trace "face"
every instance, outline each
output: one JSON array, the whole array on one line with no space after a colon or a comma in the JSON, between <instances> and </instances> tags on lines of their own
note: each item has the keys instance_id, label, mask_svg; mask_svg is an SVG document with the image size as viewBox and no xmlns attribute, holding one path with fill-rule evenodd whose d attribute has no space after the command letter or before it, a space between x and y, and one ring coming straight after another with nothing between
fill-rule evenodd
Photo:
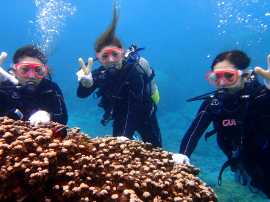
<instances>
[{"instance_id":1,"label":"face","mask_svg":"<svg viewBox=\"0 0 270 202\"><path fill-rule=\"evenodd\" d=\"M231 63L227 60L225 60L218 63L213 67L213 71L209 74L209 81L211 78L213 82L217 88L227 88L229 91L234 92L244 87L244 81L241 76L241 71L240 71L236 68L234 64ZM213 77L213 78L210 77L214 76Z\"/></svg>"},{"instance_id":2,"label":"face","mask_svg":"<svg viewBox=\"0 0 270 202\"><path fill-rule=\"evenodd\" d=\"M42 63L39 59L30 57L24 57L20 59L19 62L13 65L13 70L16 77L19 81L20 84L23 85L30 82L37 85L41 82L42 79L48 75L48 67Z\"/></svg>"},{"instance_id":3,"label":"face","mask_svg":"<svg viewBox=\"0 0 270 202\"><path fill-rule=\"evenodd\" d=\"M106 46L99 52L96 55L99 61L105 68L107 67L111 67L113 66L119 69L121 68L124 55L124 53L123 49L119 48L116 46Z\"/></svg>"}]
</instances>

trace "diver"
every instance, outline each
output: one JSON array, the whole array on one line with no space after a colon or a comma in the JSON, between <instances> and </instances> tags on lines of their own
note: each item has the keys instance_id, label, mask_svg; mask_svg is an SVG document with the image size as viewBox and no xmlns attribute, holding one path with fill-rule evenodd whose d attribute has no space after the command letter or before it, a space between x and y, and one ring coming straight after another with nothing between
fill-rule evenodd
<instances>
[{"instance_id":1,"label":"diver","mask_svg":"<svg viewBox=\"0 0 270 202\"><path fill-rule=\"evenodd\" d=\"M32 45L28 45L17 49L13 57L13 64L9 72L6 72L1 66L0 69L0 116L7 116L13 119L18 120L30 121L31 125L45 124L51 121L57 122L62 124L66 124L68 119L67 111L63 96L61 91L57 84L52 81L47 64L47 58L40 49ZM0 59L0 66L8 56L6 53L2 52Z\"/></svg>"},{"instance_id":2,"label":"diver","mask_svg":"<svg viewBox=\"0 0 270 202\"><path fill-rule=\"evenodd\" d=\"M248 68L250 61L249 57L243 52L238 50L233 50L219 54L214 60L211 67L212 71L207 74L208 81L216 86L217 90L195 98L190 100L204 100L195 118L185 134L180 147L180 154L174 154L174 159L179 163L189 163L189 158L195 149L199 140L212 122L213 124L213 130L205 134L206 139L216 134L218 145L228 159L222 167L218 179L218 183L221 184L222 174L225 168L230 167L232 171L238 173L239 179L242 184L263 191L270 199L270 129L269 125L270 121L270 72L257 66L252 72ZM256 75L261 75L265 79L265 85L260 84ZM268 56L268 68L270 68L270 56Z\"/></svg>"},{"instance_id":3,"label":"diver","mask_svg":"<svg viewBox=\"0 0 270 202\"><path fill-rule=\"evenodd\" d=\"M139 56L138 49L134 44L125 52L120 41L115 35L115 31L118 19L118 11L114 7L112 24L96 41L95 46L96 58L101 63L100 67L91 71L93 63L93 58L89 58L86 65L80 57L79 61L82 67L77 73L79 84L77 91L77 96L81 98L87 97L95 91L95 95L100 98L99 107L104 108L104 114L101 121L101 125L106 125L109 121L113 120L113 137L124 136L131 139L134 133L137 132L141 135L143 141L151 143L155 146L160 147L162 146L160 129L156 115L157 105L159 98L159 93L154 78L154 71L149 65L147 60Z\"/></svg>"}]
</instances>

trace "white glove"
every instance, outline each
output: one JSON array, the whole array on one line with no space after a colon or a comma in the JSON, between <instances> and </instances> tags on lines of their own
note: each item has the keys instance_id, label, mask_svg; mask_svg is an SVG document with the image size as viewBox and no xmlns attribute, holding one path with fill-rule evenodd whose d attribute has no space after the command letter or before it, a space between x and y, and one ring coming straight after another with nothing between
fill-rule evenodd
<instances>
[{"instance_id":1,"label":"white glove","mask_svg":"<svg viewBox=\"0 0 270 202\"><path fill-rule=\"evenodd\" d=\"M16 85L18 84L18 80L15 78L16 77L10 74L6 71L0 66L0 82L3 82L7 80L11 81L11 82ZM1 66L6 59L7 57L8 56L6 52L1 52L0 57L0 64Z\"/></svg>"},{"instance_id":2,"label":"white glove","mask_svg":"<svg viewBox=\"0 0 270 202\"><path fill-rule=\"evenodd\" d=\"M188 164L189 166L190 162L189 158L185 155L183 154L182 154L174 153L172 155L173 160L175 164Z\"/></svg>"},{"instance_id":3,"label":"white glove","mask_svg":"<svg viewBox=\"0 0 270 202\"><path fill-rule=\"evenodd\" d=\"M40 110L36 112L30 116L29 120L31 125L36 126L38 126L40 124L46 124L50 122L50 114L48 112L41 110Z\"/></svg>"},{"instance_id":4,"label":"white glove","mask_svg":"<svg viewBox=\"0 0 270 202\"><path fill-rule=\"evenodd\" d=\"M122 142L129 140L130 140L130 139L124 136L120 136L116 137L117 141Z\"/></svg>"},{"instance_id":5,"label":"white glove","mask_svg":"<svg viewBox=\"0 0 270 202\"><path fill-rule=\"evenodd\" d=\"M88 58L88 63L86 67L85 63L82 58L79 58L78 60L80 64L81 69L76 73L78 80L82 85L83 87L90 88L93 84L93 79L91 71L91 69L93 65L93 58L89 57L91 58Z\"/></svg>"},{"instance_id":6,"label":"white glove","mask_svg":"<svg viewBox=\"0 0 270 202\"><path fill-rule=\"evenodd\" d=\"M80 69L76 74L78 78L78 80L82 85L82 86L86 88L90 88L93 84L93 79L92 74L90 71L86 76L85 74L83 70L84 69Z\"/></svg>"}]
</instances>

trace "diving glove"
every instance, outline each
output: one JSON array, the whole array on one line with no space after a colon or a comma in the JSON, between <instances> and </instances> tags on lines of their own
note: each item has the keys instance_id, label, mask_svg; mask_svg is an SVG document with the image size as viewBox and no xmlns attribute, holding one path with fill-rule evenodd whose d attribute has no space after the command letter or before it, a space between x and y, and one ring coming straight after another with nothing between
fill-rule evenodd
<instances>
[{"instance_id":1,"label":"diving glove","mask_svg":"<svg viewBox=\"0 0 270 202\"><path fill-rule=\"evenodd\" d=\"M82 86L86 88L90 88L93 84L93 79L91 71L93 64L93 58L89 57L91 58L88 58L88 63L86 67L84 60L81 58L78 59L80 66L80 70L76 73L78 80L81 84Z\"/></svg>"},{"instance_id":2,"label":"diving glove","mask_svg":"<svg viewBox=\"0 0 270 202\"><path fill-rule=\"evenodd\" d=\"M122 142L129 140L130 140L130 139L124 136L117 136L116 139L117 141Z\"/></svg>"},{"instance_id":3,"label":"diving glove","mask_svg":"<svg viewBox=\"0 0 270 202\"><path fill-rule=\"evenodd\" d=\"M29 119L31 125L36 126L38 126L40 124L48 124L50 121L50 114L47 112L43 110L38 110L38 111L31 115Z\"/></svg>"},{"instance_id":4,"label":"diving glove","mask_svg":"<svg viewBox=\"0 0 270 202\"><path fill-rule=\"evenodd\" d=\"M270 90L270 53L267 57L267 62L268 66L267 70L266 70L261 67L255 67L255 73L260 75L265 79L264 82L266 87Z\"/></svg>"},{"instance_id":5,"label":"diving glove","mask_svg":"<svg viewBox=\"0 0 270 202\"><path fill-rule=\"evenodd\" d=\"M8 56L6 52L1 52L0 57L0 83L8 80L14 84L15 85L19 84L18 83L18 80L15 78L16 77L10 74L1 67L1 66L6 59L7 57Z\"/></svg>"},{"instance_id":6,"label":"diving glove","mask_svg":"<svg viewBox=\"0 0 270 202\"><path fill-rule=\"evenodd\" d=\"M173 160L175 164L186 164L190 165L190 161L188 157L189 156L187 156L183 154L173 153L172 156Z\"/></svg>"}]
</instances>

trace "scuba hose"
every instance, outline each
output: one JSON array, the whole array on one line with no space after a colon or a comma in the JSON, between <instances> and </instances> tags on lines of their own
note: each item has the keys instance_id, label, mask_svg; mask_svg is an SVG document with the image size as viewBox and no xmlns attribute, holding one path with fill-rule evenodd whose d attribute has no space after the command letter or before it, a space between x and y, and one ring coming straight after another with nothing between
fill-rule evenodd
<instances>
[{"instance_id":1,"label":"scuba hose","mask_svg":"<svg viewBox=\"0 0 270 202\"><path fill-rule=\"evenodd\" d=\"M224 88L220 88L222 89L218 89L204 94L191 98L186 100L186 102L191 102L201 100L205 100L207 99L212 98L216 95L214 94L221 94L225 93L226 89Z\"/></svg>"}]
</instances>

